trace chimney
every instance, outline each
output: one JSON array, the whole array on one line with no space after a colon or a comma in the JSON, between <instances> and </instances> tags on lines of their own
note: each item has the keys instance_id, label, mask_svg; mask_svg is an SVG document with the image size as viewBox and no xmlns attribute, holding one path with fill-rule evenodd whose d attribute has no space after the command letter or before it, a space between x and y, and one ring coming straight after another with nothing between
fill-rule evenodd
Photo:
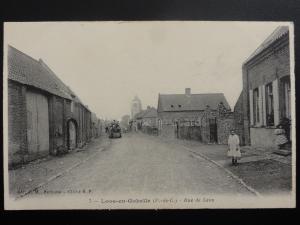
<instances>
[{"instance_id":1,"label":"chimney","mask_svg":"<svg viewBox=\"0 0 300 225\"><path fill-rule=\"evenodd\" d=\"M187 95L191 95L191 88L185 88L185 94Z\"/></svg>"}]
</instances>

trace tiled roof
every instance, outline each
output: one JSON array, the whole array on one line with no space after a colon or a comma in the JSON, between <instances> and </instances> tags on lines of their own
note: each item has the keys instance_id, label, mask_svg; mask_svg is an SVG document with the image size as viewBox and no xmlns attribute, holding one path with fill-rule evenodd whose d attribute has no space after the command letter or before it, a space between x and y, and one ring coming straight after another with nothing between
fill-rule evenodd
<instances>
[{"instance_id":1,"label":"tiled roof","mask_svg":"<svg viewBox=\"0 0 300 225\"><path fill-rule=\"evenodd\" d=\"M184 94L160 94L159 97L158 111L160 112L165 111L196 111L205 110L207 106L208 104L210 108L211 109L216 110L218 109L218 105L221 101L227 109L231 109L223 93L208 93L206 94L192 94L188 95Z\"/></svg>"},{"instance_id":2,"label":"tiled roof","mask_svg":"<svg viewBox=\"0 0 300 225\"><path fill-rule=\"evenodd\" d=\"M84 106L84 105L78 96L72 91L70 87L65 84L52 70L48 67L46 63L45 63L40 59L39 61L42 66L44 66L53 77L54 78L56 83L59 87L61 91L62 91L66 94L71 96L73 101L80 103Z\"/></svg>"},{"instance_id":3,"label":"tiled roof","mask_svg":"<svg viewBox=\"0 0 300 225\"><path fill-rule=\"evenodd\" d=\"M146 118L150 118L157 117L157 112L156 108L152 107L151 107L149 108L148 108L144 110L143 110L135 115L136 120L137 119Z\"/></svg>"},{"instance_id":4,"label":"tiled roof","mask_svg":"<svg viewBox=\"0 0 300 225\"><path fill-rule=\"evenodd\" d=\"M273 31L257 49L250 55L244 63L245 64L252 60L252 59L258 55L266 49L273 43L277 40L281 38L289 33L289 27L287 26L279 26Z\"/></svg>"},{"instance_id":5,"label":"tiled roof","mask_svg":"<svg viewBox=\"0 0 300 225\"><path fill-rule=\"evenodd\" d=\"M144 110L146 111L143 116L143 118L150 118L157 117L157 109L153 107L152 107L149 109Z\"/></svg>"},{"instance_id":6,"label":"tiled roof","mask_svg":"<svg viewBox=\"0 0 300 225\"><path fill-rule=\"evenodd\" d=\"M68 99L71 99L71 96L66 92L62 90L59 84L55 78L52 73L51 73L38 61L34 59L20 51L9 45L8 50L8 79L16 81L23 84L30 85L48 92L55 95Z\"/></svg>"}]
</instances>

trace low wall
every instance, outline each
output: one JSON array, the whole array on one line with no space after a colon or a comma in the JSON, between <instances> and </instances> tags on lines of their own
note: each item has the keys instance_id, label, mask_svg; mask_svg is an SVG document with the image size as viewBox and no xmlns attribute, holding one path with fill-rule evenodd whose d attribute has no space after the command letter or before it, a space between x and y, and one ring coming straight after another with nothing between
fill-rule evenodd
<instances>
[{"instance_id":1,"label":"low wall","mask_svg":"<svg viewBox=\"0 0 300 225\"><path fill-rule=\"evenodd\" d=\"M251 145L255 147L273 148L277 148L276 143L275 145L276 136L274 133L275 128L250 128Z\"/></svg>"}]
</instances>

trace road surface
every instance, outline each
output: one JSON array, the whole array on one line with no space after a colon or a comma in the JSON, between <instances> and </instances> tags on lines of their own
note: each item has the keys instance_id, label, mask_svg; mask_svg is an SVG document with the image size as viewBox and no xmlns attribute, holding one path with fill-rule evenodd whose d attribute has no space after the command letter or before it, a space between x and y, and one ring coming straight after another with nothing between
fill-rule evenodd
<instances>
[{"instance_id":1,"label":"road surface","mask_svg":"<svg viewBox=\"0 0 300 225\"><path fill-rule=\"evenodd\" d=\"M141 134L125 134L121 139L112 139L112 144L106 150L97 152L94 157L62 176L52 181L38 191L57 191L80 190L84 189L89 190L96 194L105 195L120 195L124 194L129 195L176 194L183 195L212 194L231 194L236 195L251 194L247 189L236 180L228 175L223 169L204 159L194 157L191 152L179 145L164 142L158 138Z\"/></svg>"}]
</instances>

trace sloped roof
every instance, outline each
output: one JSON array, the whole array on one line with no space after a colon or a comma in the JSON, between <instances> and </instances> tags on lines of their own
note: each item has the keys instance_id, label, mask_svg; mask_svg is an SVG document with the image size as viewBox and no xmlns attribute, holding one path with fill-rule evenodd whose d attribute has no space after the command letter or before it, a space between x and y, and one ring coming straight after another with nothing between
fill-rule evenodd
<instances>
[{"instance_id":1,"label":"sloped roof","mask_svg":"<svg viewBox=\"0 0 300 225\"><path fill-rule=\"evenodd\" d=\"M266 49L273 43L277 40L281 38L286 35L288 35L289 31L289 27L287 26L280 26L276 28L264 41L247 59L244 63L245 64L252 60L252 59L258 55Z\"/></svg>"},{"instance_id":2,"label":"sloped roof","mask_svg":"<svg viewBox=\"0 0 300 225\"><path fill-rule=\"evenodd\" d=\"M84 106L84 105L78 96L73 92L71 88L64 83L48 66L47 64L43 62L44 61L40 59L39 61L42 67L43 65L48 71L52 75L60 89L62 91L68 95L70 95L74 101L80 103Z\"/></svg>"},{"instance_id":3,"label":"sloped roof","mask_svg":"<svg viewBox=\"0 0 300 225\"><path fill-rule=\"evenodd\" d=\"M145 110L145 113L143 114L143 118L150 118L157 117L157 109L153 107L150 108Z\"/></svg>"},{"instance_id":4,"label":"sloped roof","mask_svg":"<svg viewBox=\"0 0 300 225\"><path fill-rule=\"evenodd\" d=\"M13 47L8 45L8 79L10 79L26 85L30 85L35 87L46 91L50 93L67 99L71 99L71 95L61 89L59 84L53 74L49 72L49 70L42 66L40 62L34 59Z\"/></svg>"},{"instance_id":5,"label":"sloped roof","mask_svg":"<svg viewBox=\"0 0 300 225\"><path fill-rule=\"evenodd\" d=\"M217 110L218 108L218 104L222 101L226 109L227 107L230 111L230 107L223 93L208 93L204 94L192 94L188 95L184 94L160 94L159 97L158 112L165 111L196 111L205 110L208 104L210 108L210 109Z\"/></svg>"},{"instance_id":6,"label":"sloped roof","mask_svg":"<svg viewBox=\"0 0 300 225\"><path fill-rule=\"evenodd\" d=\"M135 115L135 117L136 119L149 118L157 117L157 109L153 107L149 107L151 108L148 108L144 110L143 110Z\"/></svg>"}]
</instances>

